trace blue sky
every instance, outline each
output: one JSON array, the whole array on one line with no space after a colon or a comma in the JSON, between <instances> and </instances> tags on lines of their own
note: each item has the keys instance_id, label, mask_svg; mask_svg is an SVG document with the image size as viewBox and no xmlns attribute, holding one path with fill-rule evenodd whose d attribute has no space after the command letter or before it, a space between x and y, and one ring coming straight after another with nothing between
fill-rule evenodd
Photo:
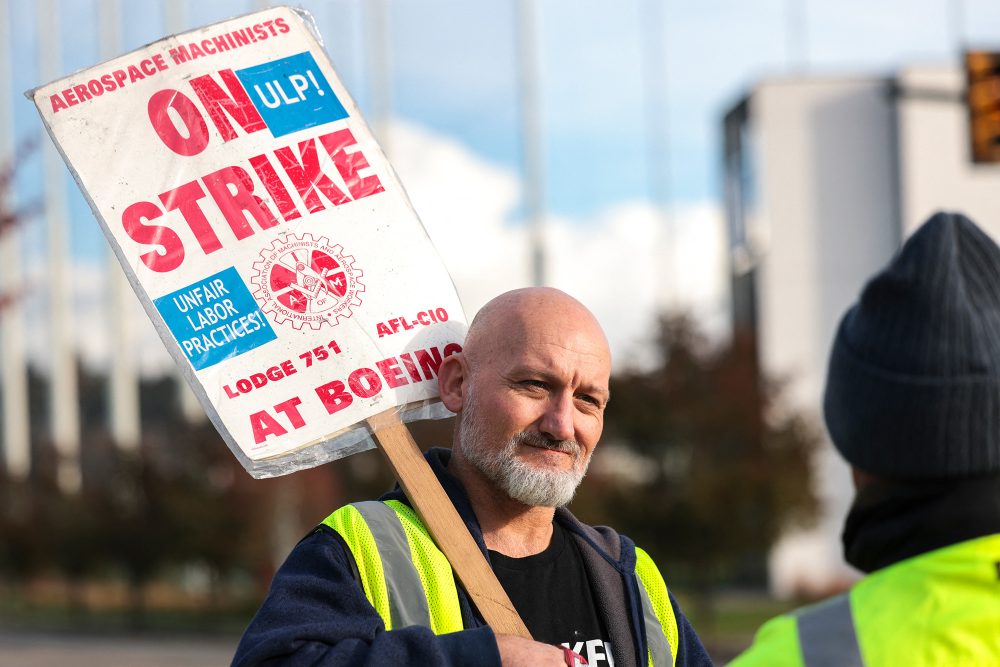
<instances>
[{"instance_id":1,"label":"blue sky","mask_svg":"<svg viewBox=\"0 0 1000 667\"><path fill-rule=\"evenodd\" d=\"M648 100L642 69L642 39L660 34L666 83L661 127L669 141L669 197L686 203L719 197L718 120L724 108L758 77L807 70L844 73L885 72L908 60L942 60L955 52L952 8L961 6L963 39L1000 46L1000 3L984 0L956 3L939 0L811 2L801 0L662 2L656 10L652 0L624 0L612 3L589 0L544 0L536 4L547 204L555 214L584 216L624 200L650 197L646 163L648 132L644 105ZM388 1L393 114L455 138L486 159L516 170L520 157L516 70L516 3L509 0ZM313 13L339 71L364 110L369 107L364 6L362 0L327 0L301 3ZM96 39L97 0L59 0L63 74L99 61ZM11 20L18 65L14 84L20 91L41 83L35 70L35 2L11 0ZM131 50L166 33L160 0L124 1L123 50ZM179 3L186 26L194 27L252 10L256 5L247 0ZM789 42L789 7L803 11L805 34L798 42ZM28 104L17 107L17 126L20 133L39 127ZM790 54L790 44L804 44L804 52Z\"/></svg>"},{"instance_id":2,"label":"blue sky","mask_svg":"<svg viewBox=\"0 0 1000 667\"><path fill-rule=\"evenodd\" d=\"M994 0L838 0L709 0L697 3L674 0L540 0L535 2L544 162L544 197L555 238L585 254L602 243L629 243L633 222L647 243L656 243L635 208L663 198L669 210L688 212L692 225L716 225L721 204L720 127L722 113L762 78L779 76L891 74L900 64L955 62L961 43L1000 49L1000 4ZM422 173L414 156L401 156L397 167L426 225L440 247L451 245L442 237L462 225L479 225L515 239L524 214L518 184L521 150L517 71L516 0L387 0L391 74L391 115L410 130L404 143L436 156L434 174ZM300 3L313 14L339 74L365 113L371 111L366 4L361 0L313 0ZM44 82L38 72L36 1L8 0L14 59L13 81L0 83L14 91L14 123L17 139L42 132L37 113L21 93ZM60 76L94 65L102 59L97 41L98 0L53 0L59 20ZM121 52L132 50L167 34L162 0L121 0L123 21ZM74 183L65 184L70 213L72 253L83 261L102 262L107 246ZM255 0L172 0L186 30L252 11L263 4ZM649 185L650 108L654 109L655 131L665 138L668 183L655 193ZM464 274L465 255L480 252L471 243L500 245L479 235L454 248L449 268L461 289L476 289L475 261ZM715 263L724 263L716 230L707 236L694 234L683 254L703 255L719 290L725 290ZM36 155L24 165L17 195L27 200L41 193L41 162ZM439 206L433 197L444 181L464 179L469 193L458 209ZM644 51L654 38L662 74L650 105L650 77L644 73ZM478 306L488 293L525 281L521 264L506 280L484 286L467 307ZM649 269L624 281L649 280L664 254L639 261ZM42 248L44 225L39 221L28 232L29 247ZM571 284L580 278L567 268L557 275ZM612 303L622 299L593 287ZM726 309L716 294L714 309ZM589 239L567 237L573 230ZM706 281L695 275L689 285Z\"/></svg>"}]
</instances>

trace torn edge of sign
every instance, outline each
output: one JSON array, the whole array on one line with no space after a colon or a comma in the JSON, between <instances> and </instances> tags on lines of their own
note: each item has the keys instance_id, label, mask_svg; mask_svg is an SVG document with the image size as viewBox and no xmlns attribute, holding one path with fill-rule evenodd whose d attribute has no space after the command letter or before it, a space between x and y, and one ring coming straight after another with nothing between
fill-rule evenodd
<instances>
[{"instance_id":1,"label":"torn edge of sign","mask_svg":"<svg viewBox=\"0 0 1000 667\"><path fill-rule=\"evenodd\" d=\"M293 452L284 453L272 459L253 460L246 457L238 447L229 447L254 479L261 479L279 476L311 468L361 452L373 449L376 445L372 437L373 433L372 428L365 422L360 422L326 439L308 444ZM455 416L436 398L396 407L396 413L400 421L404 423L421 420L435 420L449 418Z\"/></svg>"}]
</instances>

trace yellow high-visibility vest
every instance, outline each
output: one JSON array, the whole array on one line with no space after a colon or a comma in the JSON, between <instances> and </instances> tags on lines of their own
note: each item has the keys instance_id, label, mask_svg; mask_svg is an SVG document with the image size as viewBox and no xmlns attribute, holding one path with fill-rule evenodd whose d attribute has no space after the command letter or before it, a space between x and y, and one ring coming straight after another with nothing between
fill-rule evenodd
<instances>
[{"instance_id":1,"label":"yellow high-visibility vest","mask_svg":"<svg viewBox=\"0 0 1000 667\"><path fill-rule=\"evenodd\" d=\"M430 627L435 634L444 634L464 629L455 579L449 562L433 541L414 510L399 500L358 502L342 507L322 522L339 533L350 549L357 565L365 595L382 619L387 631L417 624ZM678 629L666 586L652 559L643 550L636 548L637 561L635 573L642 602L649 667L675 666Z\"/></svg>"},{"instance_id":2,"label":"yellow high-visibility vest","mask_svg":"<svg viewBox=\"0 0 1000 667\"><path fill-rule=\"evenodd\" d=\"M994 667L1000 664L1000 535L990 535L928 552L888 566L865 577L846 594L771 620L760 629L751 648L731 662L729 667L905 667Z\"/></svg>"}]
</instances>

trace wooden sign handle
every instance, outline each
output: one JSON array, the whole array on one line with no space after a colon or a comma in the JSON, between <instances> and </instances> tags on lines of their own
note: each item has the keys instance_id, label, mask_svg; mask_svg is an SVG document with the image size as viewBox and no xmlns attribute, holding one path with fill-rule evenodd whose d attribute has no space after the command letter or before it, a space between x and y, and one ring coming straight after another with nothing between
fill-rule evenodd
<instances>
[{"instance_id":1,"label":"wooden sign handle","mask_svg":"<svg viewBox=\"0 0 1000 667\"><path fill-rule=\"evenodd\" d=\"M377 444L392 468L402 488L438 546L448 559L457 577L480 613L496 634L514 635L532 639L530 634L470 533L465 529L463 521L404 424L399 419L395 408L375 415L367 420Z\"/></svg>"}]
</instances>

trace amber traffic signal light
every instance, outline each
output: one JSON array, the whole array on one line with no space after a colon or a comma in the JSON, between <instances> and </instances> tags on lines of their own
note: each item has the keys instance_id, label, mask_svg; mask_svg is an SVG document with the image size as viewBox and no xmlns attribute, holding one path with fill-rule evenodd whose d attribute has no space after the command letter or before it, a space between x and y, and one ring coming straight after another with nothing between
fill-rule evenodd
<instances>
[{"instance_id":1,"label":"amber traffic signal light","mask_svg":"<svg viewBox=\"0 0 1000 667\"><path fill-rule=\"evenodd\" d=\"M966 98L969 114L969 128L972 158L975 163L1000 163L1000 52L968 51L965 55L965 64L967 88Z\"/></svg>"}]
</instances>

